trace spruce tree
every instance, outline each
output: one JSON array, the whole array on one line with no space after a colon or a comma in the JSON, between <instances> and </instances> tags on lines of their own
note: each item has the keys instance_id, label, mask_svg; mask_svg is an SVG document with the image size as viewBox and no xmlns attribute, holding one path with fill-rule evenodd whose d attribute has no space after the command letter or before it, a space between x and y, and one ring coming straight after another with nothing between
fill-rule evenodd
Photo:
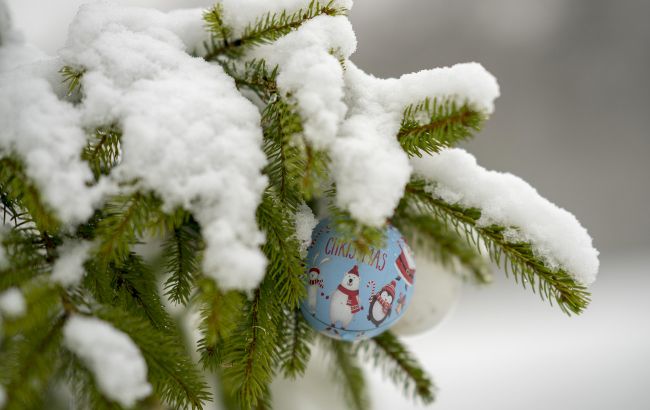
<instances>
[{"instance_id":1,"label":"spruce tree","mask_svg":"<svg viewBox=\"0 0 650 410\"><path fill-rule=\"evenodd\" d=\"M382 246L382 232L388 222L398 228L419 252L428 253L449 268L468 273L467 279L487 283L496 266L568 314L580 314L590 302L588 286L597 268L596 252L580 223L516 182L469 164L478 175L504 183L492 191L497 198L509 186L525 203L489 202L490 188L453 183L468 155L452 148L480 130L499 91L493 78L477 65L458 66L389 80L376 79L363 73L349 59L354 46L337 42L351 1L294 1L282 9L262 1L223 2L205 11L163 13L103 5L87 6L80 11L54 73L51 62L40 67L33 57L24 65L1 62L0 132L0 409L54 408L58 390L67 385L75 408L202 408L212 399L229 409L271 408L271 381L276 377L300 378L315 348L326 351L350 409L369 408L362 363L371 363L409 397L430 404L435 398L436 386L411 353L390 330L370 340L352 343L325 338L310 328L299 311L305 292L304 236L299 219L305 214L330 215L340 233L351 240L359 250ZM161 163L185 150L182 139L189 128L219 129L225 119L249 132L260 154L258 159L236 126L209 140L224 139L242 155L241 164L186 156L169 175L198 175L207 168L234 167L228 178L243 177L232 184L208 186L188 177L187 185L200 184L192 196L177 180L161 181L131 166L141 153L157 150ZM148 147L138 139L156 125L147 108L189 103L196 98L221 98L222 89L199 81L216 75L227 91L246 101L246 117L224 100L211 112L199 112L194 119L180 119L169 137ZM350 198L349 169L357 169L367 195L379 199L376 209L361 198ZM24 48L5 25L0 31L0 57L18 59L15 49ZM106 366L125 357L132 374L107 374ZM370 182L384 167L395 177L374 188ZM220 262L231 254L238 267L231 273ZM247 215L244 195L253 197L254 213ZM367 170L355 147L362 146L369 157ZM212 396L208 382L217 381L220 398ZM540 218L537 229L526 223L525 217ZM243 168L246 162L260 164L255 172ZM252 228L242 224L232 215L253 221ZM500 218L494 211L494 203L506 210ZM360 168L351 167L349 158L359 158ZM68 117L64 127L52 123ZM107 335L103 340L92 340L92 335ZM544 225L560 225L546 233ZM101 46L110 37L116 45ZM176 115L163 110L159 118ZM220 254L217 248L235 243ZM145 369L146 378L132 375ZM245 187L235 195L226 190ZM170 50L153 47L169 43ZM162 99L139 98L158 94Z\"/></svg>"}]
</instances>

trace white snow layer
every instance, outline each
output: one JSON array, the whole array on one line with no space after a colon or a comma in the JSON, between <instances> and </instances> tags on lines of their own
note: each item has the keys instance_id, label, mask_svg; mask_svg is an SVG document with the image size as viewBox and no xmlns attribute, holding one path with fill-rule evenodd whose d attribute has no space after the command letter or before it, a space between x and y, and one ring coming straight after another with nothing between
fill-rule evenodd
<instances>
[{"instance_id":1,"label":"white snow layer","mask_svg":"<svg viewBox=\"0 0 650 410\"><path fill-rule=\"evenodd\" d=\"M405 107L428 98L448 98L460 104L466 103L487 114L492 113L499 90L496 79L477 63L462 64L405 75L398 79L378 79L365 73L348 60L357 47L356 37L348 19L343 16L317 16L275 42L254 49L248 53L247 58L264 58L271 67L279 65L278 88L295 103L303 121L305 139L315 148L329 152L333 163L331 169L337 189L337 205L348 210L357 219L369 225L380 226L391 216L402 195L411 173L408 157L395 139Z\"/></svg>"},{"instance_id":2,"label":"white snow layer","mask_svg":"<svg viewBox=\"0 0 650 410\"><path fill-rule=\"evenodd\" d=\"M477 225L484 226L496 224L508 227L513 226L517 227L506 232L507 239L513 242L522 241L530 242L536 255L541 258L552 268L562 267L579 282L585 284L591 284L596 278L599 265L598 252L592 245L592 239L587 231L571 213L555 205L538 194L536 190L523 180L515 175L487 170L477 164L475 157L460 148L442 150L439 154L420 158L411 158L415 173L432 183L431 188L433 194L447 202L464 206L480 208L482 213Z\"/></svg>"},{"instance_id":3,"label":"white snow layer","mask_svg":"<svg viewBox=\"0 0 650 410\"><path fill-rule=\"evenodd\" d=\"M232 79L218 66L187 54L200 51L205 34L200 9L164 13L148 9L119 7L106 2L82 6L70 28L68 41L58 60L47 60L15 38L0 48L1 60L33 63L8 72L18 63L0 63L0 121L3 125L0 148L16 153L25 160L27 174L36 182L45 200L65 223L84 221L108 194L116 193L123 182L136 182L138 188L155 192L164 200L166 211L181 206L192 212L201 224L207 247L203 267L223 288L252 289L262 280L266 261L259 248L265 239L255 223L255 212L267 182L261 172L266 160L261 147L260 115L256 107L237 91ZM450 99L490 115L500 91L495 78L476 62L403 75L399 78L379 79L363 72L348 59L356 47L356 38L346 16L317 16L275 42L252 49L246 58L266 58L270 66L279 65L278 88L295 104L304 122L304 136L313 146L330 154L338 205L366 224L380 226L392 215L415 166L416 172L437 183L436 194L448 200L483 209L482 225L494 222L521 227L508 233L513 240L530 240L537 254L552 266L562 266L586 284L594 280L598 265L597 252L591 245L591 238L570 213L554 206L516 176L485 171L463 150L445 150L439 155L410 161L395 139L405 107L428 98ZM78 156L86 141L85 130L115 122L123 129L121 161L109 178L90 188L91 172ZM222 0L226 22L238 33L265 13L285 9L290 13L309 5L309 0L260 1L256 0ZM83 68L83 100L76 107L57 98L55 66L65 64ZM53 279L73 284L83 272L68 266L81 267L83 251L61 259L61 267ZM312 221L305 217L300 224L299 240L304 241ZM351 8L351 1L340 0L335 5Z\"/></svg>"},{"instance_id":4,"label":"white snow layer","mask_svg":"<svg viewBox=\"0 0 650 410\"><path fill-rule=\"evenodd\" d=\"M27 175L35 182L43 196L44 201L53 208L64 223L78 223L89 218L99 198L98 188L89 188L86 184L92 180L92 174L87 164L81 160L80 155L86 141L85 134L79 126L80 113L69 103L59 100L49 82L34 67L27 66L0 74L0 122L2 129L0 136L0 149L16 153L24 160ZM21 52L26 48L12 44L11 49ZM13 56L2 54L2 58L13 58Z\"/></svg>"},{"instance_id":5,"label":"white snow layer","mask_svg":"<svg viewBox=\"0 0 650 410\"><path fill-rule=\"evenodd\" d=\"M258 0L220 0L216 3L221 3L223 7L224 13L223 19L225 24L232 28L234 37L240 35L249 24L253 24L261 19L268 13L280 13L285 10L289 16L301 9L306 10L312 0L276 0L272 1ZM349 10L352 6L353 0L334 0L332 6L335 7L341 7ZM321 5L326 5L330 0L321 0Z\"/></svg>"},{"instance_id":6,"label":"white snow layer","mask_svg":"<svg viewBox=\"0 0 650 410\"><path fill-rule=\"evenodd\" d=\"M312 232L318 223L318 221L315 217L310 207L306 204L302 202L295 215L295 224L296 234L300 247L300 252L303 259L307 254L307 249L311 243L312 236Z\"/></svg>"},{"instance_id":7,"label":"white snow layer","mask_svg":"<svg viewBox=\"0 0 650 410\"><path fill-rule=\"evenodd\" d=\"M54 265L52 273L51 280L64 286L72 286L78 284L81 280L85 272L83 265L88 256L92 243L90 242L69 242L58 248L59 256Z\"/></svg>"},{"instance_id":8,"label":"white snow layer","mask_svg":"<svg viewBox=\"0 0 650 410\"><path fill-rule=\"evenodd\" d=\"M66 323L63 330L65 344L68 349L80 358L92 372L99 389L107 397L126 407L131 407L140 399L147 397L153 390L147 379L147 366L138 347L126 334L103 321L95 318L79 316L72 316Z\"/></svg>"},{"instance_id":9,"label":"white snow layer","mask_svg":"<svg viewBox=\"0 0 650 410\"><path fill-rule=\"evenodd\" d=\"M17 317L21 316L25 313L26 309L26 302L24 297L21 291L17 288L9 288L0 294L0 313L8 317Z\"/></svg>"},{"instance_id":10,"label":"white snow layer","mask_svg":"<svg viewBox=\"0 0 650 410\"><path fill-rule=\"evenodd\" d=\"M266 261L259 247L265 239L256 226L255 212L267 182L261 171L266 161L261 145L260 115L255 106L238 93L232 79L218 66L187 54L188 47L175 30L186 26L185 20L189 18L197 25L201 26L200 13L164 13L148 9L122 8L101 3L82 6L71 26L68 46L60 52L65 63L86 69L82 82L84 97L81 106L82 124L89 128L118 121L123 132L121 162L111 174L120 181L137 181L140 188L160 194L168 211L180 206L193 212L200 224L207 246L203 263L205 273L215 278L223 288L252 289L262 280Z\"/></svg>"}]
</instances>

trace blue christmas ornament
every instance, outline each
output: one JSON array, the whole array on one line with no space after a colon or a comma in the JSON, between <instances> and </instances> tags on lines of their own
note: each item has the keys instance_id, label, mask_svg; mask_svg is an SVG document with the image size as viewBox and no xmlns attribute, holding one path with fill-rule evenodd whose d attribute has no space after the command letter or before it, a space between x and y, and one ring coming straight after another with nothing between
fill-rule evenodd
<instances>
[{"instance_id":1,"label":"blue christmas ornament","mask_svg":"<svg viewBox=\"0 0 650 410\"><path fill-rule=\"evenodd\" d=\"M371 249L369 253L363 254L357 251L351 242L343 240L335 230L334 225L329 218L321 221L313 231L307 259L307 298L301 303L301 310L308 323L318 331L330 337L350 341L370 338L383 332L397 322L404 313L413 293L415 274L415 266L413 254L399 231L394 226L388 226L385 231L385 244L383 249Z\"/></svg>"}]
</instances>

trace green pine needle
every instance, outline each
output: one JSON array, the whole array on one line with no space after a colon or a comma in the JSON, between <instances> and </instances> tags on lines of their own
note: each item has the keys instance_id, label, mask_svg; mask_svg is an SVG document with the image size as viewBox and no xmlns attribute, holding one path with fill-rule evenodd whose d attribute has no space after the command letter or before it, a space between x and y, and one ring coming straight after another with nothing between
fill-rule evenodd
<instances>
[{"instance_id":1,"label":"green pine needle","mask_svg":"<svg viewBox=\"0 0 650 410\"><path fill-rule=\"evenodd\" d=\"M70 97L79 93L81 88L81 79L86 71L82 69L78 70L70 66L63 66L59 71L63 78L63 83L66 83L68 88L66 96Z\"/></svg>"},{"instance_id":2,"label":"green pine needle","mask_svg":"<svg viewBox=\"0 0 650 410\"><path fill-rule=\"evenodd\" d=\"M431 404L435 399L436 388L424 369L421 368L417 361L395 335L387 331L359 345L359 349L363 351L366 357L388 377L392 380L395 385L402 386L405 395L419 399L425 404Z\"/></svg>"},{"instance_id":3,"label":"green pine needle","mask_svg":"<svg viewBox=\"0 0 650 410\"><path fill-rule=\"evenodd\" d=\"M0 349L0 382L7 394L4 410L19 410L39 407L44 405L43 399L50 380L55 374L60 364L59 355L62 337L62 330L66 317L60 314L43 321L39 321L29 330L10 338L5 338Z\"/></svg>"},{"instance_id":4,"label":"green pine needle","mask_svg":"<svg viewBox=\"0 0 650 410\"><path fill-rule=\"evenodd\" d=\"M305 295L303 260L299 252L299 247L296 237L294 217L289 211L274 195L267 191L263 196L262 201L257 211L258 224L266 236L266 243L261 247L268 259L266 278L273 284L275 298L279 304L287 309L292 310L297 307Z\"/></svg>"},{"instance_id":5,"label":"green pine needle","mask_svg":"<svg viewBox=\"0 0 650 410\"><path fill-rule=\"evenodd\" d=\"M279 354L281 367L285 377L294 379L304 374L311 355L311 351L310 344L314 334L311 326L307 323L299 309L295 309L294 311L286 312L286 321L285 328Z\"/></svg>"},{"instance_id":6,"label":"green pine needle","mask_svg":"<svg viewBox=\"0 0 650 410\"><path fill-rule=\"evenodd\" d=\"M405 152L411 156L422 156L422 152L430 154L438 152L443 148L452 146L472 136L473 132L478 131L486 118L485 115L466 104L459 107L453 100L440 101L428 98L417 104L408 106L404 111L403 117L397 138Z\"/></svg>"},{"instance_id":7,"label":"green pine needle","mask_svg":"<svg viewBox=\"0 0 650 410\"><path fill-rule=\"evenodd\" d=\"M443 221L431 215L417 213L405 208L406 201L402 201L391 221L417 250L428 251L430 256L451 271L457 271L459 265L472 275L473 279L478 283L490 283L492 279L489 265L476 246Z\"/></svg>"},{"instance_id":8,"label":"green pine needle","mask_svg":"<svg viewBox=\"0 0 650 410\"><path fill-rule=\"evenodd\" d=\"M3 194L3 198L16 204L16 209L24 209L28 215L26 219L33 221L40 230L52 232L57 230L59 226L59 222L52 212L49 206L43 202L37 186L28 178L23 165L21 161L13 157L0 158L0 190ZM4 210L8 209L3 205Z\"/></svg>"},{"instance_id":9,"label":"green pine needle","mask_svg":"<svg viewBox=\"0 0 650 410\"><path fill-rule=\"evenodd\" d=\"M197 350L201 356L200 361L202 368L217 372L224 363L224 354L226 343L236 328L240 319L245 302L245 297L239 292L231 291L226 293L219 290L214 281L203 278L199 282L199 291L197 298L200 307L201 319L201 332L203 336L198 343Z\"/></svg>"},{"instance_id":10,"label":"green pine needle","mask_svg":"<svg viewBox=\"0 0 650 410\"><path fill-rule=\"evenodd\" d=\"M590 301L590 295L585 286L577 282L569 273L562 269L554 269L549 267L539 258L534 253L530 243L522 242L509 242L503 234L506 228L498 225L478 226L477 222L480 218L481 210L474 208L464 208L455 204L450 204L429 194L425 188L426 182L416 180L408 184L406 188L406 200L426 214L432 215L446 223L480 250L482 241L485 245L492 261L504 268L506 274L511 273L517 282L521 282L524 287L530 286L532 290L551 303L555 300L562 311L568 314L574 313L579 314L586 308Z\"/></svg>"},{"instance_id":11,"label":"green pine needle","mask_svg":"<svg viewBox=\"0 0 650 410\"><path fill-rule=\"evenodd\" d=\"M370 408L370 401L368 397L365 380L362 368L358 364L353 345L351 343L320 336L321 341L328 351L331 357L330 367L332 372L333 379L343 388L343 395L350 409L357 410L365 410Z\"/></svg>"},{"instance_id":12,"label":"green pine needle","mask_svg":"<svg viewBox=\"0 0 650 410\"><path fill-rule=\"evenodd\" d=\"M269 386L275 373L275 366L278 362L278 356L277 343L279 339L278 331L283 324L278 320L283 317L271 281L266 278L254 293L253 299L247 302L238 326L226 343L225 348L223 370L223 378L229 389L237 396L242 409L253 409L260 405L268 405L270 398Z\"/></svg>"},{"instance_id":13,"label":"green pine needle","mask_svg":"<svg viewBox=\"0 0 650 410\"><path fill-rule=\"evenodd\" d=\"M200 229L197 223L193 221L174 228L163 245L163 253L165 261L165 269L171 274L165 283L165 294L171 302L184 305L188 302L193 286L194 281L201 271L200 264L200 257L199 253L203 246Z\"/></svg>"},{"instance_id":14,"label":"green pine needle","mask_svg":"<svg viewBox=\"0 0 650 410\"><path fill-rule=\"evenodd\" d=\"M82 153L82 159L87 161L97 181L101 175L108 175L111 169L118 164L120 157L120 143L122 135L121 130L115 126L100 127L95 130L92 141L89 141Z\"/></svg>"},{"instance_id":15,"label":"green pine needle","mask_svg":"<svg viewBox=\"0 0 650 410\"><path fill-rule=\"evenodd\" d=\"M147 364L148 372L148 378L154 387L154 391L162 401L172 408L197 409L202 409L205 402L211 399L207 385L198 371L194 363L185 350L179 332L173 327L169 327L163 330L154 328L150 322L140 317L130 314L124 310L114 306L104 306L94 310L93 314L129 335L139 348Z\"/></svg>"},{"instance_id":16,"label":"green pine needle","mask_svg":"<svg viewBox=\"0 0 650 410\"><path fill-rule=\"evenodd\" d=\"M214 60L221 56L240 57L247 48L272 42L294 30L306 22L318 16L323 15L333 16L346 14L348 10L334 5L334 0L323 4L316 0L312 0L306 8L290 13L283 11L279 13L266 13L247 26L240 35L235 38L232 37L233 29L223 23L223 9L221 5L217 5L203 15L207 28L213 35L211 43L207 45L209 51L204 58L209 61Z\"/></svg>"}]
</instances>

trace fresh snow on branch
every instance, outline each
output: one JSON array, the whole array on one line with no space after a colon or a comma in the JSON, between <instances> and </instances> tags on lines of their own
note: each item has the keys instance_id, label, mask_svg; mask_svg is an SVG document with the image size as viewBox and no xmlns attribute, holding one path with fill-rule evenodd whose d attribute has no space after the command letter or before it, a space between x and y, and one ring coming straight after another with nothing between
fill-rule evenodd
<instances>
[{"instance_id":1,"label":"fresh snow on branch","mask_svg":"<svg viewBox=\"0 0 650 410\"><path fill-rule=\"evenodd\" d=\"M85 134L79 125L80 114L70 103L60 100L55 93L50 83L32 67L23 67L11 72L0 73L0 122L2 129L0 136L0 150L18 154L24 160L26 174L35 182L45 202L53 208L64 223L79 223L90 217L100 197L97 188L90 188L86 185L92 180L92 174L87 164L81 160L80 154L86 142ZM14 45L16 51L24 51L22 47Z\"/></svg>"},{"instance_id":2,"label":"fresh snow on branch","mask_svg":"<svg viewBox=\"0 0 650 410\"><path fill-rule=\"evenodd\" d=\"M248 58L264 58L271 67L278 65L280 69L277 81L278 86L285 95L289 95L296 102L303 121L304 134L307 140L317 149L328 149L334 144L339 125L344 119L347 109L343 101L344 94L343 68L338 58L348 58L356 48L356 38L347 17L322 15L304 23L299 28L274 42L254 49L249 53Z\"/></svg>"},{"instance_id":3,"label":"fresh snow on branch","mask_svg":"<svg viewBox=\"0 0 650 410\"><path fill-rule=\"evenodd\" d=\"M25 313L26 309L26 302L23 294L20 289L16 288L9 288L0 294L0 313L5 316L13 318L21 316Z\"/></svg>"},{"instance_id":4,"label":"fresh snow on branch","mask_svg":"<svg viewBox=\"0 0 650 410\"><path fill-rule=\"evenodd\" d=\"M83 264L88 257L92 242L67 242L58 249L59 256L54 265L51 277L51 280L64 286L72 286L78 284L81 280L85 272Z\"/></svg>"},{"instance_id":5,"label":"fresh snow on branch","mask_svg":"<svg viewBox=\"0 0 650 410\"><path fill-rule=\"evenodd\" d=\"M302 203L295 214L295 222L296 234L300 247L300 252L303 257L306 257L307 253L307 249L311 243L312 239L312 233L318 222L308 204Z\"/></svg>"},{"instance_id":6,"label":"fresh snow on branch","mask_svg":"<svg viewBox=\"0 0 650 410\"><path fill-rule=\"evenodd\" d=\"M587 231L571 213L555 205L543 197L532 187L522 179L512 174L488 170L478 165L474 156L459 148L444 149L437 155L417 157L411 160L416 174L431 182L431 193L449 203L481 209L481 217L478 222L479 226L487 226L496 224L510 228L505 233L505 237L512 242L524 241L530 242L536 255L552 268L563 268L579 282L585 284L591 284L596 278L599 265L598 252L592 245L592 239Z\"/></svg>"},{"instance_id":7,"label":"fresh snow on branch","mask_svg":"<svg viewBox=\"0 0 650 410\"><path fill-rule=\"evenodd\" d=\"M86 364L93 374L99 390L109 398L126 407L131 407L140 399L147 397L153 390L147 379L147 365L135 343L124 333L116 329L108 323L95 318L79 316L72 316L66 323L63 330L65 346Z\"/></svg>"},{"instance_id":8,"label":"fresh snow on branch","mask_svg":"<svg viewBox=\"0 0 650 410\"><path fill-rule=\"evenodd\" d=\"M292 14L301 9L306 9L312 0L276 0L272 1L262 0L220 0L217 2L223 6L224 12L224 23L232 28L234 37L240 36L248 25L254 23L263 17L268 13L275 14L284 11L288 14ZM348 9L352 8L353 0L333 0L332 6ZM327 5L330 0L320 0L320 5Z\"/></svg>"},{"instance_id":9,"label":"fresh snow on branch","mask_svg":"<svg viewBox=\"0 0 650 410\"><path fill-rule=\"evenodd\" d=\"M266 261L259 247L265 239L256 226L255 213L267 181L260 173L266 161L261 145L260 115L256 107L238 92L233 81L219 66L188 55L185 44L173 30L182 26L189 13L165 14L154 10L118 8L104 4L82 6L71 26L68 46L60 52L66 64L86 69L82 82L84 97L80 107L84 127L90 128L115 122L119 123L123 133L121 162L111 173L119 182L137 181L140 188L153 191L163 198L167 212L181 206L191 211L201 225L207 248L203 260L205 273L215 278L223 288L251 289L257 285L263 276ZM200 16L195 15L195 24L200 25ZM177 16L181 23L173 24Z\"/></svg>"}]
</instances>

